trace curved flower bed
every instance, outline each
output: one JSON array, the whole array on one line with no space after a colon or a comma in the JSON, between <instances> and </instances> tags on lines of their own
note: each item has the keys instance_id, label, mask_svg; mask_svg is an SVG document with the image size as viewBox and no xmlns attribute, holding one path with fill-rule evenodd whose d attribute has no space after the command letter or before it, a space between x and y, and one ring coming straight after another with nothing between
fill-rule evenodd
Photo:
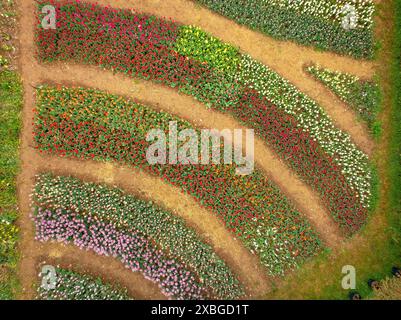
<instances>
[{"instance_id":1,"label":"curved flower bed","mask_svg":"<svg viewBox=\"0 0 401 320\"><path fill-rule=\"evenodd\" d=\"M377 115L379 110L380 100L380 90L378 84L373 81L362 80L354 75L339 72L323 68L317 65L311 65L305 69L318 80L327 86L332 91L343 101L356 111L361 119L366 122L369 128L374 132L380 128L380 125L377 121Z\"/></svg>"},{"instance_id":2,"label":"curved flower bed","mask_svg":"<svg viewBox=\"0 0 401 320\"><path fill-rule=\"evenodd\" d=\"M229 230L242 239L248 248L259 255L269 274L282 274L285 269L294 267L317 252L320 247L320 241L305 218L300 215L273 184L269 181L256 169L252 175L240 176L235 174L235 165L149 165L146 159L146 150L148 146L145 137L151 128L159 128L167 132L170 121L177 121L179 130L191 127L190 123L179 119L167 113L156 111L123 98L93 90L45 87L38 90L34 135L36 146L39 150L64 156L100 160L115 161L139 167L178 187L198 200L201 205L215 213L225 224Z\"/></svg>"},{"instance_id":3,"label":"curved flower bed","mask_svg":"<svg viewBox=\"0 0 401 320\"><path fill-rule=\"evenodd\" d=\"M246 125L255 126L257 133L274 146L287 143L287 135L284 131L278 136L272 130L271 122L276 119L254 122L262 110L269 110L273 115L280 108L288 120L285 125L286 129L295 132L300 128L304 131L303 140L305 145L295 146L290 154L279 152L283 159L293 167L299 175L314 187L321 195L329 210L347 234L351 234L360 229L366 219L370 200L371 174L367 158L350 140L349 136L336 129L329 118L318 105L306 97L271 70L231 47L206 34L198 28L181 26L158 18L133 13L129 10L118 10L80 3L66 1L55 3L51 1L57 8L58 24L56 30L48 30L38 29L37 38L40 59L46 61L59 60L74 61L98 65L130 75L163 83L191 95L208 106L234 115ZM260 100L256 106L253 101L243 99L252 99L248 92L253 89L268 99ZM298 147L308 153L307 158L297 151ZM304 170L310 165L317 169ZM321 177L327 173L328 179ZM270 103L271 98L277 105ZM155 31L160 32L156 38Z\"/></svg>"},{"instance_id":4,"label":"curved flower bed","mask_svg":"<svg viewBox=\"0 0 401 320\"><path fill-rule=\"evenodd\" d=\"M223 299L237 299L245 294L239 282L225 263L213 250L210 246L202 242L194 230L186 226L184 220L173 215L169 212L156 207L153 203L144 201L127 194L118 189L91 183L86 183L71 177L54 177L48 174L38 175L33 198L34 202L42 207L51 208L69 208L84 215L88 214L95 216L103 221L108 221L119 228L134 228L149 239L153 239L162 250L168 252L170 256L186 265L189 269L194 271L204 287L208 288L214 296Z\"/></svg>"},{"instance_id":5,"label":"curved flower bed","mask_svg":"<svg viewBox=\"0 0 401 320\"><path fill-rule=\"evenodd\" d=\"M326 0L231 0L193 0L212 10L233 20L238 23L259 31L280 40L291 40L302 44L336 52L342 54L351 55L357 58L372 58L374 50L373 21L373 14L375 10L375 6L372 0L362 0L358 1L340 0L334 1ZM346 30L342 27L343 17L348 13L347 9L351 4L356 10L356 29Z\"/></svg>"},{"instance_id":6,"label":"curved flower bed","mask_svg":"<svg viewBox=\"0 0 401 320\"><path fill-rule=\"evenodd\" d=\"M35 239L41 241L55 241L67 244L73 244L81 249L93 251L100 255L111 256L119 259L129 270L142 272L146 278L157 283L165 295L179 299L201 299L206 297L206 293L190 271L177 261L171 259L153 245L151 241L140 234L136 229L119 229L111 223L101 221L95 216L83 215L73 211L64 209L47 209L36 206L33 217L36 229Z\"/></svg>"},{"instance_id":7,"label":"curved flower bed","mask_svg":"<svg viewBox=\"0 0 401 320\"><path fill-rule=\"evenodd\" d=\"M41 286L38 289L37 299L42 300L132 300L128 294L127 289L113 286L104 282L99 278L95 278L88 275L75 272L74 271L57 267L56 269L56 285L54 289L46 289Z\"/></svg>"}]
</instances>

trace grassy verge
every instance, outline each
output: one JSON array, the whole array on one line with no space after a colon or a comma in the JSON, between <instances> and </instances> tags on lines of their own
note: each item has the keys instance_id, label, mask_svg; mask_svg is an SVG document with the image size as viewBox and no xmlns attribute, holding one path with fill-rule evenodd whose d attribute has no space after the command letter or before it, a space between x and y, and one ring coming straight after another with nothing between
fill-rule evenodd
<instances>
[{"instance_id":1,"label":"grassy verge","mask_svg":"<svg viewBox=\"0 0 401 320\"><path fill-rule=\"evenodd\" d=\"M22 107L22 88L20 80L18 76L15 72L5 70L0 72L0 146L0 300L8 299L12 299L18 287L18 282L16 276L16 268L18 257L15 247L17 239L17 229L13 224L17 217L18 212L16 191L16 177L19 171L19 136L21 124L20 119L20 115Z\"/></svg>"}]
</instances>

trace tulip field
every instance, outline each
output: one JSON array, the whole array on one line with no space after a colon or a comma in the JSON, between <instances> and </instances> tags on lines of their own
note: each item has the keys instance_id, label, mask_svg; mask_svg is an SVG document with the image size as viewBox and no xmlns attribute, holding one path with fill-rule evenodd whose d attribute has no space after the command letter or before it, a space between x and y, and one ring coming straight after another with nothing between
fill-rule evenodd
<instances>
[{"instance_id":1,"label":"tulip field","mask_svg":"<svg viewBox=\"0 0 401 320\"><path fill-rule=\"evenodd\" d=\"M22 86L18 97L23 103L20 144L12 144L21 153L16 196L19 214L3 215L0 207L0 266L14 262L12 273L16 283L8 286L7 297L41 300L177 300L225 300L299 298L348 298L340 277L343 265L358 266L358 282L380 273L392 261L384 249L382 265L372 257L376 243L397 243L398 237L383 203L390 189L387 178L385 141L390 141L384 66L380 60L380 48L386 48L386 43L379 45L375 35L381 8L371 0L170 0L166 1L62 0L16 0L19 48L16 53ZM239 173L238 153L251 153L252 171ZM15 160L1 159L0 186L10 185L2 169ZM0 78L0 90L7 89L7 99L11 100L10 82ZM1 136L17 136L8 126L4 126ZM4 297L2 280L0 271L0 297ZM203 135L205 131L217 133L217 137ZM237 132L253 134L237 138ZM205 155L214 161L204 162ZM391 241L381 240L387 234Z\"/></svg>"},{"instance_id":2,"label":"tulip field","mask_svg":"<svg viewBox=\"0 0 401 320\"><path fill-rule=\"evenodd\" d=\"M277 188L257 170L250 176L236 176L234 166L223 165L219 166L195 165L149 165L145 156L147 144L144 134L152 128L161 128L167 131L169 121L174 120L172 115L154 111L148 107L139 105L115 96L92 90L64 88L53 88L45 87L38 90L34 132L35 147L41 152L56 154L62 157L86 158L98 161L113 161L139 167L180 188L191 195L205 207L218 216L230 231L241 239L249 249L259 254L261 263L267 267L266 272L272 275L283 273L285 269L294 267L303 260L317 253L320 247L320 241L316 233L309 224ZM180 127L189 128L190 124L177 118ZM65 208L71 208L75 203L70 203ZM86 201L83 199L76 202Z\"/></svg>"},{"instance_id":3,"label":"tulip field","mask_svg":"<svg viewBox=\"0 0 401 320\"><path fill-rule=\"evenodd\" d=\"M306 97L294 87L268 68L248 56L210 36L198 28L190 26L183 26L166 20L144 15L134 15L131 11L118 10L86 4L67 3L63 6L57 3L63 23L52 32L39 28L37 34L38 56L43 62L66 61L96 65L129 75L138 77L167 85L192 96L214 110L230 114L246 125L256 129L258 134L304 179L319 193L335 219L347 234L352 234L362 226L366 218L371 190L371 174L367 156L357 148L346 134L335 128L320 106ZM106 25L103 20L113 21ZM132 37L131 33L141 36ZM79 12L71 11L72 7Z\"/></svg>"}]
</instances>

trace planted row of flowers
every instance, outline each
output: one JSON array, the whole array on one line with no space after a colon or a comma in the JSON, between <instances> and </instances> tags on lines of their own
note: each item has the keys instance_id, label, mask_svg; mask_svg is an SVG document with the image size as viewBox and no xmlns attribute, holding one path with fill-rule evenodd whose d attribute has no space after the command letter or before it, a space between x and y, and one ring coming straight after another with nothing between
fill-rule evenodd
<instances>
[{"instance_id":1,"label":"planted row of flowers","mask_svg":"<svg viewBox=\"0 0 401 320\"><path fill-rule=\"evenodd\" d=\"M128 268L134 272L141 272L148 279L158 284L163 293L167 296L179 299L202 299L208 296L196 279L193 273L180 263L172 259L159 249L148 239L135 229L117 227L111 222L103 221L96 216L85 214L62 208L54 209L35 207L33 215L36 231L35 239L43 242L50 241L55 241L66 244L72 244L84 250L93 251L100 255L113 257L118 259Z\"/></svg>"},{"instance_id":2,"label":"planted row of flowers","mask_svg":"<svg viewBox=\"0 0 401 320\"><path fill-rule=\"evenodd\" d=\"M372 80L363 80L354 75L326 69L317 65L312 65L306 68L306 70L330 89L343 101L350 106L353 110L357 112L360 118L367 123L368 127L375 133L380 129L380 125L377 121L377 116L380 104L380 90L378 84Z\"/></svg>"},{"instance_id":3,"label":"planted row of flowers","mask_svg":"<svg viewBox=\"0 0 401 320\"><path fill-rule=\"evenodd\" d=\"M166 84L193 96L208 106L234 115L245 124L254 127L297 172L319 192L334 217L347 233L352 233L359 229L366 219L371 187L371 177L367 157L355 147L347 135L336 129L328 117L318 105L304 95L274 72L233 48L206 34L198 28L181 26L155 17L147 17L146 24L142 19L144 15L135 15L129 10L117 10L88 4L65 1L58 3L52 2L57 8L58 23L56 30L48 30L38 29L39 58L46 61L59 60L71 60L98 65L128 74ZM288 130L293 136L303 130L302 145L288 143ZM255 96L254 88L265 99L248 100ZM277 114L286 120L285 124L277 123ZM155 29L160 33L155 41ZM278 105L271 104L269 100L274 100ZM164 23L165 28L159 28Z\"/></svg>"},{"instance_id":4,"label":"planted row of flowers","mask_svg":"<svg viewBox=\"0 0 401 320\"><path fill-rule=\"evenodd\" d=\"M317 252L320 247L320 241L304 217L291 205L274 185L256 169L252 175L242 176L236 175L235 165L149 165L146 159L146 151L150 144L146 140L146 135L149 130L155 128L168 131L170 121L177 121L178 129L191 128L191 124L164 112L159 112L126 99L94 90L75 88L61 88L43 87L37 90L37 106L34 124L34 139L37 148L42 151L70 157L114 161L139 167L178 187L198 200L200 204L215 213L235 235L241 238L246 246L260 257L262 264L267 267L267 272L274 275L281 274L288 268L294 267Z\"/></svg>"},{"instance_id":5,"label":"planted row of flowers","mask_svg":"<svg viewBox=\"0 0 401 320\"><path fill-rule=\"evenodd\" d=\"M105 283L100 279L86 274L78 273L68 269L64 269L59 267L55 267L56 274L55 275L55 279L56 283L54 288L46 288L42 286L39 286L37 292L37 299L42 300L132 300L125 288L119 287Z\"/></svg>"},{"instance_id":6,"label":"planted row of flowers","mask_svg":"<svg viewBox=\"0 0 401 320\"><path fill-rule=\"evenodd\" d=\"M373 17L375 6L372 0L342 0L336 1L326 0L222 0L194 0L198 3L216 12L233 20L238 23L259 31L280 40L289 40L297 42L303 45L312 46L342 54L351 55L358 58L372 58L374 50ZM344 19L352 24L350 29L345 29L342 24ZM352 18L347 20L347 16Z\"/></svg>"},{"instance_id":7,"label":"planted row of flowers","mask_svg":"<svg viewBox=\"0 0 401 320\"><path fill-rule=\"evenodd\" d=\"M168 252L175 260L180 261L196 273L202 285L208 288L214 296L223 299L235 299L244 295L244 291L233 273L221 258L213 251L212 247L202 241L194 230L186 226L185 222L171 213L156 206L151 202L141 200L118 189L91 183L85 183L72 177L52 176L48 174L38 176L33 199L39 206L49 208L68 208L80 212L84 215L87 213L101 220L108 221L119 228L134 228L149 239L153 239L162 250Z\"/></svg>"},{"instance_id":8,"label":"planted row of flowers","mask_svg":"<svg viewBox=\"0 0 401 320\"><path fill-rule=\"evenodd\" d=\"M328 0L300 0L296 1L290 0L256 0L271 5L294 9L298 12L310 15L327 20L331 20L341 24L344 16L346 16L344 10L344 6L351 6L355 9L357 17L356 26L362 28L368 28L372 27L373 21L373 15L375 8L373 0L334 0L336 1Z\"/></svg>"}]
</instances>

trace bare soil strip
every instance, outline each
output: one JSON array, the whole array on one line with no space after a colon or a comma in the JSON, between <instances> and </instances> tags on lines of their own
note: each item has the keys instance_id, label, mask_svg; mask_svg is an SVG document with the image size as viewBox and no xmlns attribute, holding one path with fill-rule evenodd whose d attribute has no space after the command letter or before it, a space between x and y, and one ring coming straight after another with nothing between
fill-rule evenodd
<instances>
[{"instance_id":1,"label":"bare soil strip","mask_svg":"<svg viewBox=\"0 0 401 320\"><path fill-rule=\"evenodd\" d=\"M301 46L289 41L279 41L257 32L251 30L194 3L187 0L149 0L145 1L127 0L123 1L109 0L85 0L88 2L97 3L101 5L107 5L118 8L128 8L172 19L183 24L191 24L199 27L226 42L238 47L277 72L322 106L337 127L351 136L353 142L366 154L371 155L375 145L363 122L359 121L356 113L342 103L322 85L318 85L314 79L306 77L304 70L305 64L317 63L326 68L354 74L362 78L371 78L374 74L377 65L371 61L356 60L352 58L328 52L319 52L312 48Z\"/></svg>"}]
</instances>

